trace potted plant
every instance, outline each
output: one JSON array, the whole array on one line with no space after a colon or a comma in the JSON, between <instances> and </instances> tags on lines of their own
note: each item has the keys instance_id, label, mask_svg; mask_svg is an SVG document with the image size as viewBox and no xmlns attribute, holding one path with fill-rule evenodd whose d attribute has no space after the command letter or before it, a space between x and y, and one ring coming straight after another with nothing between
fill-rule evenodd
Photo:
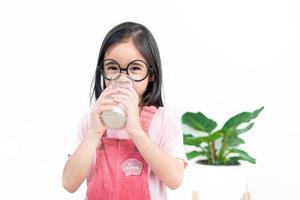
<instances>
[{"instance_id":1,"label":"potted plant","mask_svg":"<svg viewBox=\"0 0 300 200\"><path fill-rule=\"evenodd\" d=\"M184 136L184 143L186 146L186 154L188 159L196 160L196 162L190 162L185 172L184 184L175 192L170 192L171 198L190 199L193 191L199 192L201 199L210 200L220 199L225 200L240 199L245 190L245 185L249 184L246 177L252 174L251 169L245 163L242 167L240 161L245 161L253 164L256 163L256 159L249 155L246 151L241 149L240 145L245 143L244 139L240 136L252 128L255 123L250 121L257 117L264 108L264 106L252 112L242 112L230 118L221 128L217 129L217 124L215 120L210 119L200 112L187 112L182 115L182 123L190 129L190 131L185 131Z\"/></svg>"},{"instance_id":2,"label":"potted plant","mask_svg":"<svg viewBox=\"0 0 300 200\"><path fill-rule=\"evenodd\" d=\"M245 151L239 148L240 145L246 142L240 137L242 133L244 133L252 128L255 123L250 121L257 117L263 109L265 107L262 107L252 112L243 112L236 115L232 117L224 124L222 128L215 130L217 124L214 120L210 119L200 112L192 113L194 112L187 112L183 114L182 119L182 123L191 128L198 131L200 131L205 134L199 135L188 133L184 133L184 145L190 145L197 148L193 151L187 152L187 157L189 160L196 157L200 157L204 158L197 161L199 163L211 165L239 165L241 160L243 161L247 161L254 164L257 161ZM246 125L242 128L240 128L241 125Z\"/></svg>"}]
</instances>

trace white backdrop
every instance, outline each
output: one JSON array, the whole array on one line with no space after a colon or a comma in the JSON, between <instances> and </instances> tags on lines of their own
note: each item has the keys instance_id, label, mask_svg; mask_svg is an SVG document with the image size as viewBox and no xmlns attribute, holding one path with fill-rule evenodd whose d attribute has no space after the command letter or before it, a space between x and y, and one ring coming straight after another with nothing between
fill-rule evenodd
<instances>
[{"instance_id":1,"label":"white backdrop","mask_svg":"<svg viewBox=\"0 0 300 200\"><path fill-rule=\"evenodd\" d=\"M107 32L114 26L125 21L132 21L141 23L148 27L154 35L159 45L163 64L165 104L181 113L188 111L201 111L221 124L229 117L241 111L251 111L261 106L265 106L265 110L260 115L253 130L245 134L246 144L244 148L257 159L257 164L251 167L251 179L248 184L254 200L275 199L300 199L299 188L300 173L299 154L299 96L300 38L300 6L297 0L206 1L69 1L15 0L17 1L0 1L0 124L1 128L0 149L1 162L0 169L0 199L82 199L85 191L84 185L74 194L69 194L62 188L61 181L62 170L80 119L85 113L89 112L89 90L102 40Z\"/></svg>"}]
</instances>

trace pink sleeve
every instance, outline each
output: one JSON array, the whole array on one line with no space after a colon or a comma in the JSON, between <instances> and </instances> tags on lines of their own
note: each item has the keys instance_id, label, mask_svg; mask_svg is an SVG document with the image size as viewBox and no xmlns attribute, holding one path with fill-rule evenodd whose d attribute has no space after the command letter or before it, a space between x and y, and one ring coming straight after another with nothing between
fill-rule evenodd
<instances>
[{"instance_id":1,"label":"pink sleeve","mask_svg":"<svg viewBox=\"0 0 300 200\"><path fill-rule=\"evenodd\" d=\"M188 163L187 160L184 147L183 140L183 132L181 124L180 117L176 114L172 112L165 110L164 125L164 132L163 134L165 135L164 140L163 150L167 152L170 155L176 158L182 159L184 161L185 167L186 167Z\"/></svg>"},{"instance_id":2,"label":"pink sleeve","mask_svg":"<svg viewBox=\"0 0 300 200\"><path fill-rule=\"evenodd\" d=\"M90 116L89 114L85 114L81 119L78 125L77 131L72 145L70 150L70 154L73 154L74 152L77 148L85 136L89 126L90 126Z\"/></svg>"},{"instance_id":3,"label":"pink sleeve","mask_svg":"<svg viewBox=\"0 0 300 200\"><path fill-rule=\"evenodd\" d=\"M86 114L81 118L81 119L78 126L77 131L74 142L73 143L72 147L70 151L70 154L73 154L76 150L86 135L87 131L90 126L90 113ZM89 175L88 174L87 181L88 183L92 173L92 169L93 171L96 161L96 155L95 153L93 160Z\"/></svg>"}]
</instances>

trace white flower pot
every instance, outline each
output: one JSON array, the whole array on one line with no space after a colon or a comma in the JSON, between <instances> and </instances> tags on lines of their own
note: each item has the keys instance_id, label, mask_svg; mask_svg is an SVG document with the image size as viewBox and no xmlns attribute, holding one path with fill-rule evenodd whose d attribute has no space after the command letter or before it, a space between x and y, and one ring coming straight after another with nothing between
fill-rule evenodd
<instances>
[{"instance_id":1,"label":"white flower pot","mask_svg":"<svg viewBox=\"0 0 300 200\"><path fill-rule=\"evenodd\" d=\"M172 191L168 189L168 199L173 200L191 200L193 191L199 191L200 200L240 200L242 196L245 191L246 181L246 173L244 172L243 165L233 166L215 166L205 165L193 163L189 163L189 164L185 171L185 175L183 183L177 190Z\"/></svg>"}]
</instances>

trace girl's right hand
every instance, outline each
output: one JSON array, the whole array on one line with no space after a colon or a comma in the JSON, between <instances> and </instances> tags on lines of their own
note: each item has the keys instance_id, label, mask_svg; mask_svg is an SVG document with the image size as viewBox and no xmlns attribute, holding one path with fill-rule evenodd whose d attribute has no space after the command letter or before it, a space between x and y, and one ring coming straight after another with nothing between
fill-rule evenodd
<instances>
[{"instance_id":1,"label":"girl's right hand","mask_svg":"<svg viewBox=\"0 0 300 200\"><path fill-rule=\"evenodd\" d=\"M95 103L93 104L91 114L91 122L90 129L91 129L102 135L100 136L102 136L107 128L101 119L101 114L105 111L109 111L113 109L113 107L117 105L117 104L110 96L116 93L116 89L112 89L111 87L106 87L108 88L105 88Z\"/></svg>"}]
</instances>

